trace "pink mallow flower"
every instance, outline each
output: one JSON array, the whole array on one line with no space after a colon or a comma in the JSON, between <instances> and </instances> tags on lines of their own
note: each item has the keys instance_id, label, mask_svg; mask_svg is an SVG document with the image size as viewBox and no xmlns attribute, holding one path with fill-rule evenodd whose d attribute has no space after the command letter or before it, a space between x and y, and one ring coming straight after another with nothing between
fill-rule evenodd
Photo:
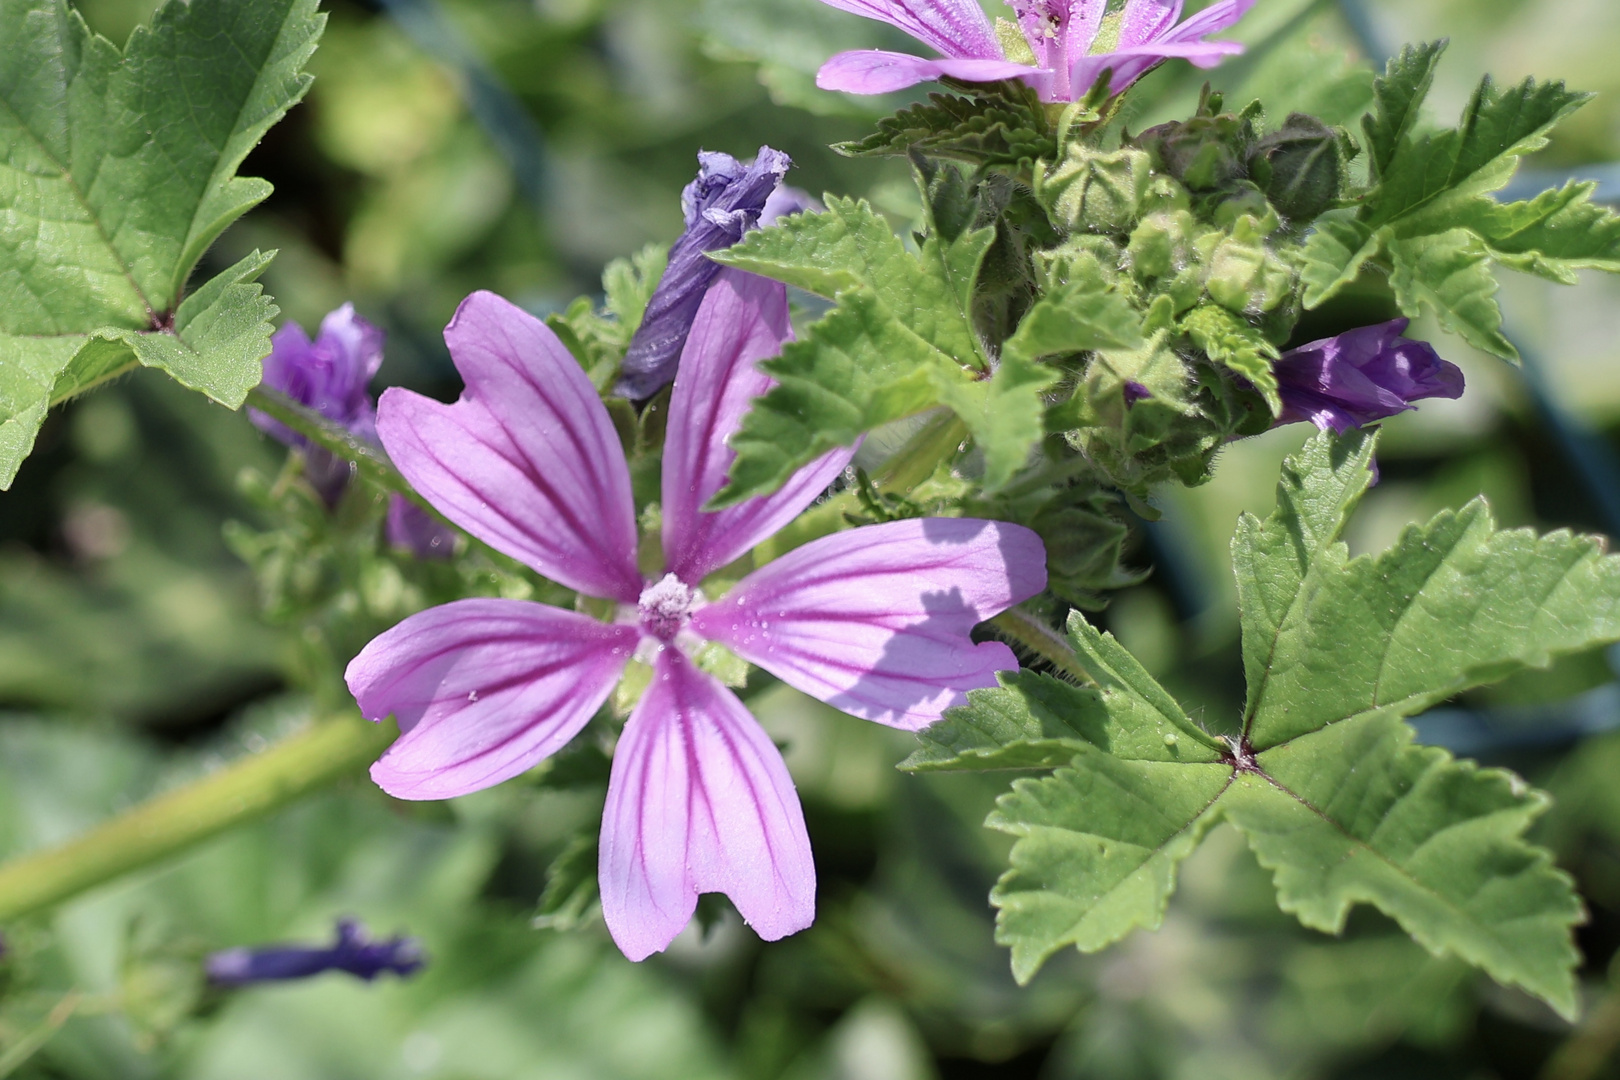
<instances>
[{"instance_id":1,"label":"pink mallow flower","mask_svg":"<svg viewBox=\"0 0 1620 1080\"><path fill-rule=\"evenodd\" d=\"M1219 0L1182 22L1183 0L1128 0L1118 15L1105 20L1107 0L1008 0L1036 63L1032 66L1009 58L977 0L822 0L831 6L893 25L942 54L938 60L881 50L848 51L834 56L819 71L816 82L821 88L863 94L888 93L945 76L967 82L990 82L1013 78L1024 79L1049 103L1082 99L1105 69L1112 69L1110 91L1116 95L1166 58L1183 58L1204 69L1216 66L1225 57L1243 51L1239 43L1202 40L1237 23L1256 0Z\"/></svg>"},{"instance_id":2,"label":"pink mallow flower","mask_svg":"<svg viewBox=\"0 0 1620 1080\"><path fill-rule=\"evenodd\" d=\"M445 332L467 389L453 406L393 388L382 397L377 428L394 463L429 501L466 531L568 588L618 604L613 622L532 602L466 599L416 614L371 642L348 667L347 681L368 719L395 715L402 735L371 770L377 784L400 799L442 799L476 791L520 774L565 745L600 709L632 657L652 666L651 682L625 724L614 755L601 832L599 873L604 918L617 945L634 961L664 949L690 919L700 893L724 892L761 937L774 941L812 923L816 877L799 800L777 748L734 694L692 660L702 642L716 642L802 691L853 715L907 730L920 729L1018 663L1005 644L970 640L975 625L1045 588L1045 551L1036 534L1020 526L970 519L908 520L854 529L810 542L757 569L715 600L699 584L797 517L847 465L852 452L837 450L804 467L780 491L713 513L702 508L723 484L735 454L726 444L752 400L773 384L755 365L791 339L785 288L729 269L710 288L684 347L673 391L663 463L662 542L666 569L645 579L638 569L636 518L626 460L609 414L578 364L545 325L489 292L468 297Z\"/></svg>"}]
</instances>

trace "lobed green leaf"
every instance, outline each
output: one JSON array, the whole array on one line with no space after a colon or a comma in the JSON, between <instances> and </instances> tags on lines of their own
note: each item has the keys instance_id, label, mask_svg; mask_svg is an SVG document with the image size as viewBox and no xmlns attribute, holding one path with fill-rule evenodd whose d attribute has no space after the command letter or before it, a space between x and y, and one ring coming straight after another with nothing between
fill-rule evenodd
<instances>
[{"instance_id":1,"label":"lobed green leaf","mask_svg":"<svg viewBox=\"0 0 1620 1080\"><path fill-rule=\"evenodd\" d=\"M253 5L201 0L161 5L149 27L136 29L123 51L92 33L63 0L0 0L0 222L0 450L0 488L10 484L49 406L139 363L162 368L186 384L236 408L257 380L258 361L269 352L270 321L277 311L251 282L268 259L256 253L182 301L183 287L199 259L224 229L269 193L268 183L234 175L247 153L309 86L303 68L325 23L312 0L271 0Z\"/></svg>"},{"instance_id":2,"label":"lobed green leaf","mask_svg":"<svg viewBox=\"0 0 1620 1080\"><path fill-rule=\"evenodd\" d=\"M1415 746L1405 718L1467 689L1620 638L1620 562L1596 538L1497 531L1482 500L1408 530L1388 553L1351 559L1339 536L1370 481L1375 435L1358 429L1344 436L1319 435L1285 465L1274 514L1241 520L1234 543L1249 697L1239 734L1220 740L1204 732L1124 649L1076 615L1068 626L1076 661L1098 684L1084 689L1029 673L1005 678L1000 689L979 691L922 736L924 746L906 765L913 769L1056 768L1048 777L1017 781L986 823L1018 838L997 890L998 940L1012 948L1015 976L1027 980L1050 953L1070 944L1089 952L1160 920L1180 862L1219 819L1236 825L1274 877L1280 905L1311 928L1338 933L1355 903L1373 903L1433 953L1455 955L1542 998L1568 1016L1575 1008L1573 925L1583 917L1572 883L1524 834L1547 800L1510 774L1457 761L1441 749Z\"/></svg>"}]
</instances>

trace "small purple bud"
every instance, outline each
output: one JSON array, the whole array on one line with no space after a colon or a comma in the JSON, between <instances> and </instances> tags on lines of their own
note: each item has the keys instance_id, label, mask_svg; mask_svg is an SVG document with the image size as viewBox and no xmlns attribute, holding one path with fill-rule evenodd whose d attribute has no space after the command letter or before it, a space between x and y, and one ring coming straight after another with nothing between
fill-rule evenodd
<instances>
[{"instance_id":1,"label":"small purple bud","mask_svg":"<svg viewBox=\"0 0 1620 1080\"><path fill-rule=\"evenodd\" d=\"M1434 397L1459 398L1465 389L1461 369L1439 357L1431 345L1401 337L1409 322L1403 318L1390 322L1361 328L1288 351L1274 366L1284 411L1276 424L1310 421L1321 429L1340 433L1413 408L1413 401Z\"/></svg>"},{"instance_id":2,"label":"small purple bud","mask_svg":"<svg viewBox=\"0 0 1620 1080\"><path fill-rule=\"evenodd\" d=\"M386 970L405 978L422 967L424 959L420 944L416 939L400 936L384 941L369 941L363 927L355 920L343 919L337 923L335 944L329 948L282 945L257 948L234 948L211 954L204 963L209 981L218 986L239 986L268 981L281 981L305 978L329 971L342 971L370 982Z\"/></svg>"},{"instance_id":3,"label":"small purple bud","mask_svg":"<svg viewBox=\"0 0 1620 1080\"><path fill-rule=\"evenodd\" d=\"M386 536L391 546L407 550L420 560L440 560L450 558L454 553L455 533L440 522L431 514L402 496L395 494L390 497L386 525Z\"/></svg>"},{"instance_id":4,"label":"small purple bud","mask_svg":"<svg viewBox=\"0 0 1620 1080\"><path fill-rule=\"evenodd\" d=\"M297 323L287 322L272 338L272 352L263 362L263 385L284 394L327 419L343 425L357 437L376 442L375 408L367 387L382 362L383 334L377 327L357 315L350 303L327 314L313 343ZM251 422L284 444L306 451L306 476L329 506L337 503L352 474L351 463L310 444L307 439L259 411L249 410Z\"/></svg>"},{"instance_id":5,"label":"small purple bud","mask_svg":"<svg viewBox=\"0 0 1620 1080\"><path fill-rule=\"evenodd\" d=\"M722 267L706 254L735 245L748 230L757 226L792 163L788 155L763 146L755 160L747 165L723 153L700 152L700 172L681 196L687 229L671 248L667 267L650 301L641 324L628 347L615 394L634 400L645 400L674 379L677 364L705 292Z\"/></svg>"},{"instance_id":6,"label":"small purple bud","mask_svg":"<svg viewBox=\"0 0 1620 1080\"><path fill-rule=\"evenodd\" d=\"M1153 393L1142 383L1132 380L1126 380L1123 389L1123 395L1126 406L1130 408L1140 401L1153 398Z\"/></svg>"}]
</instances>

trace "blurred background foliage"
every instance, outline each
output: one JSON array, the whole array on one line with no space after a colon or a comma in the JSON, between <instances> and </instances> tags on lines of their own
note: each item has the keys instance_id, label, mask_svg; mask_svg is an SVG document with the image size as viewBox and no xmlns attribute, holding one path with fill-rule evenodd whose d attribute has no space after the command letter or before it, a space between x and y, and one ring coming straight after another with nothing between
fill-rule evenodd
<instances>
[{"instance_id":1,"label":"blurred background foliage","mask_svg":"<svg viewBox=\"0 0 1620 1080\"><path fill-rule=\"evenodd\" d=\"M1424 737L1521 772L1559 798L1541 826L1592 908L1581 938L1590 1008L1579 1027L1420 948L1365 911L1340 941L1305 931L1275 908L1267 881L1234 834L1220 833L1188 865L1164 927L1092 958L1069 954L1020 991L993 939L987 897L1005 842L978 826L1002 784L995 776L905 777L892 770L910 741L758 680L746 692L787 756L804 798L822 886L816 927L767 947L719 907L659 959L629 965L589 912L590 842L601 802L602 762L590 741L552 768L453 804L399 805L360 779L8 932L0 972L0 1075L61 1080L731 1078L742 1080L1489 1078L1620 1077L1620 983L1608 974L1620 940L1620 783L1620 692L1609 655L1594 654L1451 705L1420 721ZM274 130L243 171L273 181L276 195L225 237L210 258L222 266L257 246L281 250L264 279L287 316L309 326L346 299L390 334L381 380L449 397L459 389L438 332L468 290L490 287L543 314L598 290L602 264L678 233L679 196L700 147L746 156L766 141L794 156L798 186L868 196L904 232L917 199L902 165L842 160L827 149L897 104L818 93L812 74L838 48L901 44L886 28L801 0L334 0L309 100ZM0 855L47 845L296 729L339 688L333 677L360 640L447 589L541 596L546 585L490 556L451 572L354 545L381 512L362 492L334 516L286 505L282 452L235 415L140 372L53 415L12 491L0 495ZM1603 483L1620 435L1620 284L1592 279L1567 290L1520 278L1504 290L1513 331L1537 363L1525 376L1421 326L1468 375L1469 393L1388 423L1379 484L1353 523L1353 548L1381 549L1406 523L1485 492L1504 523L1615 532L1620 487ZM1234 97L1350 123L1368 100L1367 54L1425 37L1454 39L1434 101L1459 109L1483 70L1505 82L1534 74L1600 92L1533 165L1576 170L1620 160L1620 7L1608 0L1370 0L1351 9L1312 0L1262 0L1236 34L1254 47L1210 78ZM1222 709L1242 693L1227 543L1238 512L1269 510L1279 461L1306 433L1286 430L1230 447L1209 486L1164 495L1162 520L1136 530L1133 559L1153 575L1115 598L1103 619L1184 701ZM431 962L417 979L364 985L341 976L224 994L201 984L199 957L232 944L325 939L340 914L421 937ZM1204 77L1173 66L1148 78L1132 101L1135 128L1187 111ZM1389 298L1369 291L1310 321L1311 338L1390 316ZM83 0L91 26L122 42L152 0ZM292 556L263 530L277 510L305 522Z\"/></svg>"}]
</instances>

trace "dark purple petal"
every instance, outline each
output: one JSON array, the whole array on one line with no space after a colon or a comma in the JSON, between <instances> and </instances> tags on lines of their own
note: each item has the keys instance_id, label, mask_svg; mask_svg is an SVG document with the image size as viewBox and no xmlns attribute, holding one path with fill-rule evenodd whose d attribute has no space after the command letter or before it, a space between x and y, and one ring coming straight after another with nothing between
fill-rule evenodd
<instances>
[{"instance_id":1,"label":"dark purple petal","mask_svg":"<svg viewBox=\"0 0 1620 1080\"><path fill-rule=\"evenodd\" d=\"M313 343L296 323L285 324L272 338L272 353L263 361L263 385L276 390L327 419L340 423L362 437L374 437L373 408L367 385L382 361L383 333L355 313L350 303L326 315L318 338ZM291 445L305 445L303 438L260 413L252 414L255 424Z\"/></svg>"},{"instance_id":2,"label":"dark purple petal","mask_svg":"<svg viewBox=\"0 0 1620 1080\"><path fill-rule=\"evenodd\" d=\"M416 558L426 560L449 559L454 553L455 533L425 510L396 493L389 501L386 525L386 536L391 545L411 552Z\"/></svg>"},{"instance_id":3,"label":"dark purple petal","mask_svg":"<svg viewBox=\"0 0 1620 1080\"><path fill-rule=\"evenodd\" d=\"M651 685L627 722L614 753L601 833L599 875L603 914L610 933L627 958L637 961L666 948L691 918L700 893L725 893L761 939L776 940L808 927L814 918L815 868L798 796L778 749L738 699L712 676L696 668L678 649L669 646L657 655Z\"/></svg>"},{"instance_id":4,"label":"dark purple petal","mask_svg":"<svg viewBox=\"0 0 1620 1080\"><path fill-rule=\"evenodd\" d=\"M792 520L828 487L853 457L853 448L832 451L795 473L780 490L713 513L701 509L722 486L737 454L727 444L754 399L773 387L774 379L757 369L757 361L777 355L792 336L785 285L728 268L707 292L683 352L673 394L663 460L663 542L667 568L684 581L694 583L743 554Z\"/></svg>"},{"instance_id":5,"label":"dark purple petal","mask_svg":"<svg viewBox=\"0 0 1620 1080\"><path fill-rule=\"evenodd\" d=\"M817 86L823 89L866 95L892 93L920 83L949 77L968 82L993 82L1009 78L1037 76L1043 73L1040 69L1000 59L949 58L931 59L900 53L877 50L858 50L837 54L824 64L817 75Z\"/></svg>"},{"instance_id":6,"label":"dark purple petal","mask_svg":"<svg viewBox=\"0 0 1620 1080\"><path fill-rule=\"evenodd\" d=\"M1126 406L1131 407L1140 401L1154 398L1154 393L1141 383L1133 380L1126 380L1123 389L1123 395Z\"/></svg>"},{"instance_id":7,"label":"dark purple petal","mask_svg":"<svg viewBox=\"0 0 1620 1080\"><path fill-rule=\"evenodd\" d=\"M356 314L350 303L326 315L318 338L312 342L297 323L286 323L272 338L272 353L263 361L263 385L341 425L361 439L376 441L375 410L367 386L381 364L384 336L378 328ZM350 479L351 463L310 445L306 438L258 410L249 410L250 421L283 444L306 450L305 474L329 506L336 503Z\"/></svg>"},{"instance_id":8,"label":"dark purple petal","mask_svg":"<svg viewBox=\"0 0 1620 1080\"><path fill-rule=\"evenodd\" d=\"M362 925L352 920L342 920L338 922L336 942L327 948L287 945L229 949L211 954L205 961L205 970L211 983L222 986L240 986L261 982L300 979L330 971L341 971L370 982L386 971L404 977L418 971L425 962L420 943L416 939L400 936L382 941L370 941Z\"/></svg>"},{"instance_id":9,"label":"dark purple petal","mask_svg":"<svg viewBox=\"0 0 1620 1080\"><path fill-rule=\"evenodd\" d=\"M722 268L706 254L735 245L749 229L753 228L791 165L788 155L762 146L755 161L746 165L725 154L701 153L699 175L682 193L687 229L671 248L668 264L626 353L615 394L635 400L645 400L673 379L681 351L707 288Z\"/></svg>"},{"instance_id":10,"label":"dark purple petal","mask_svg":"<svg viewBox=\"0 0 1620 1080\"><path fill-rule=\"evenodd\" d=\"M1046 585L1045 551L1040 537L1022 526L972 519L915 519L858 528L813 541L756 570L715 603L696 611L689 626L699 636L722 644L796 688L853 715L914 731L938 719L945 709L964 703L967 690L996 686L996 672L1019 666L1010 648L998 642L973 643L970 635L976 625L1041 591Z\"/></svg>"},{"instance_id":11,"label":"dark purple petal","mask_svg":"<svg viewBox=\"0 0 1620 1080\"><path fill-rule=\"evenodd\" d=\"M467 386L458 402L450 406L396 387L383 394L378 423L382 441L395 465L428 502L465 531L559 583L592 596L635 602L644 584L637 566L637 530L629 473L620 439L594 386L553 332L537 319L492 293L476 292L465 300L445 332L446 343Z\"/></svg>"},{"instance_id":12,"label":"dark purple petal","mask_svg":"<svg viewBox=\"0 0 1620 1080\"><path fill-rule=\"evenodd\" d=\"M988 18L976 0L822 0L831 6L889 24L898 28L947 57L1001 60L1004 56Z\"/></svg>"},{"instance_id":13,"label":"dark purple petal","mask_svg":"<svg viewBox=\"0 0 1620 1080\"><path fill-rule=\"evenodd\" d=\"M1277 424L1310 421L1322 430L1344 431L1411 409L1414 401L1435 397L1458 398L1464 392L1464 376L1456 366L1440 358L1430 345L1402 337L1409 321L1400 318L1387 323L1361 328L1289 351L1274 366L1284 409Z\"/></svg>"},{"instance_id":14,"label":"dark purple petal","mask_svg":"<svg viewBox=\"0 0 1620 1080\"><path fill-rule=\"evenodd\" d=\"M371 770L373 781L396 798L419 800L451 798L489 787L526 771L570 741L604 703L635 648L639 635L634 627L602 623L578 613L524 601L477 598L457 601L419 612L372 640L348 666L344 677L365 718L380 721L392 713L402 734Z\"/></svg>"}]
</instances>

